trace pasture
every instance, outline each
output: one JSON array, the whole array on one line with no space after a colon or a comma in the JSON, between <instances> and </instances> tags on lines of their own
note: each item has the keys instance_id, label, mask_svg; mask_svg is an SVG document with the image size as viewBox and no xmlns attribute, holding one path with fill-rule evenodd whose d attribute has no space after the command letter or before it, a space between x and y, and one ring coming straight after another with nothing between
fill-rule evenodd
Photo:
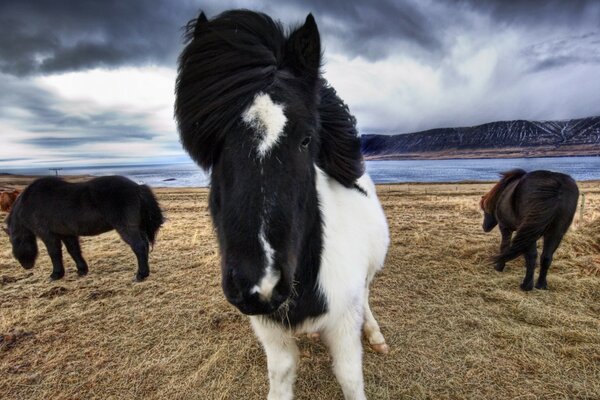
<instances>
[{"instance_id":1,"label":"pasture","mask_svg":"<svg viewBox=\"0 0 600 400\"><path fill-rule=\"evenodd\" d=\"M582 220L578 208L574 225L557 251L548 277L549 291L520 292L519 285L524 269L522 257L509 263L503 273L495 272L488 258L498 250L500 232L482 233L478 200L492 184L406 184L377 186L391 230L391 244L385 267L372 283L371 306L392 351L386 356L375 354L365 343L364 366L366 395L371 399L479 399L600 398L600 182L579 183L586 202ZM151 276L141 284L130 280L137 264L129 247L113 232L82 240L82 249L89 265L89 276L78 278L73 260L65 256L66 278L52 283L48 281L52 267L43 244L35 269L25 272L12 257L7 235L0 236L0 399L265 399L268 389L266 358L245 317L225 301L220 285L219 258L207 208L207 189L157 189L157 196L167 218L150 258ZM295 393L298 399L341 399L341 390L331 371L329 355L322 344L299 336L300 360Z\"/></svg>"}]
</instances>

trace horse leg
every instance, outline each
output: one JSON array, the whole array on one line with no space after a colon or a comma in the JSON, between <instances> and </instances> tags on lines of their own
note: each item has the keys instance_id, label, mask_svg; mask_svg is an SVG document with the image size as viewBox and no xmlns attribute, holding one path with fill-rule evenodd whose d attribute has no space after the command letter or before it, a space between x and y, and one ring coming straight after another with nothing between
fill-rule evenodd
<instances>
[{"instance_id":1,"label":"horse leg","mask_svg":"<svg viewBox=\"0 0 600 400\"><path fill-rule=\"evenodd\" d=\"M135 281L140 282L149 276L150 271L149 270L148 260L149 246L148 242L142 234L138 231L117 230L121 237L132 249L136 256L138 263L138 270L135 276Z\"/></svg>"},{"instance_id":2,"label":"horse leg","mask_svg":"<svg viewBox=\"0 0 600 400\"><path fill-rule=\"evenodd\" d=\"M533 289L533 280L534 274L537 258L537 247L535 241L526 252L525 254L526 268L526 272L525 277L520 287L523 291L529 291Z\"/></svg>"},{"instance_id":3,"label":"horse leg","mask_svg":"<svg viewBox=\"0 0 600 400\"><path fill-rule=\"evenodd\" d=\"M500 252L501 254L505 252L507 250L510 245L510 243L512 235L512 231L504 227L499 227L502 237L500 248ZM503 262L497 262L495 266L496 271L501 272L503 271L505 267L505 263Z\"/></svg>"},{"instance_id":4,"label":"horse leg","mask_svg":"<svg viewBox=\"0 0 600 400\"><path fill-rule=\"evenodd\" d=\"M369 301L369 289L368 284L365 291L364 312L364 322L363 329L366 337L371 347L375 352L383 354L387 354L389 351L389 346L386 344L385 339L380 330L379 325L375 319L370 308Z\"/></svg>"},{"instance_id":5,"label":"horse leg","mask_svg":"<svg viewBox=\"0 0 600 400\"><path fill-rule=\"evenodd\" d=\"M64 277L65 272L62 257L62 244L58 236L50 233L41 238L45 245L52 262L53 268L52 274L50 276L50 280L58 280Z\"/></svg>"},{"instance_id":6,"label":"horse leg","mask_svg":"<svg viewBox=\"0 0 600 400\"><path fill-rule=\"evenodd\" d=\"M548 289L547 284L547 274L550 266L552 262L553 255L561 241L562 235L549 235L544 237L544 241L542 253L540 261L540 271L539 275L538 280L535 286L538 289Z\"/></svg>"},{"instance_id":7,"label":"horse leg","mask_svg":"<svg viewBox=\"0 0 600 400\"><path fill-rule=\"evenodd\" d=\"M347 315L341 316L339 325L323 331L324 340L329 349L333 359L333 370L336 377L342 388L345 400L366 400L364 389L362 366L361 321L362 321L362 315L351 315L351 313L356 313L356 309L352 308Z\"/></svg>"},{"instance_id":8,"label":"horse leg","mask_svg":"<svg viewBox=\"0 0 600 400\"><path fill-rule=\"evenodd\" d=\"M77 267L77 271L79 276L83 276L87 275L88 271L88 266L85 260L82 255L78 236L64 236L61 238L68 252L75 262Z\"/></svg>"},{"instance_id":9,"label":"horse leg","mask_svg":"<svg viewBox=\"0 0 600 400\"><path fill-rule=\"evenodd\" d=\"M293 398L293 386L295 381L298 355L298 348L293 336L282 328L264 321L258 317L251 317L250 319L255 332L265 351L267 357L267 361L269 378L269 389L268 400L287 400Z\"/></svg>"}]
</instances>

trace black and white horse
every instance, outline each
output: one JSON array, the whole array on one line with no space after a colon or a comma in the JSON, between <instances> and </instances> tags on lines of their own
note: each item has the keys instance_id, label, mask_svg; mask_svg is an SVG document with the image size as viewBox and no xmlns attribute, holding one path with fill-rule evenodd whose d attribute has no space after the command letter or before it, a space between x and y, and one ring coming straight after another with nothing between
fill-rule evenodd
<instances>
[{"instance_id":1,"label":"black and white horse","mask_svg":"<svg viewBox=\"0 0 600 400\"><path fill-rule=\"evenodd\" d=\"M223 290L228 301L250 317L252 325L266 352L270 379L269 399L292 399L298 350L293 335L301 333L319 333L332 353L334 371L347 399L365 399L362 371L361 327L375 351L387 352L387 346L368 304L369 284L383 264L389 241L387 224L372 181L365 172L354 118L346 106L320 75L321 53L319 33L314 18L310 14L303 25L286 34L280 24L266 15L243 10L227 11L208 22L203 13L187 25L187 44L180 57L176 91L175 113L183 146L199 165L211 172L210 210L220 245Z\"/></svg>"}]
</instances>

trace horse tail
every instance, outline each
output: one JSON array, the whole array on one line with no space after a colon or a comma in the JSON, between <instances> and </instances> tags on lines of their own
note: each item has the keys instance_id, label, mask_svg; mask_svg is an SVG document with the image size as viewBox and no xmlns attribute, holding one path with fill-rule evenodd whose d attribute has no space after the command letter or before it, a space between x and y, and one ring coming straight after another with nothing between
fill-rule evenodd
<instances>
[{"instance_id":1,"label":"horse tail","mask_svg":"<svg viewBox=\"0 0 600 400\"><path fill-rule=\"evenodd\" d=\"M543 236L548 228L554 221L559 211L560 203L558 198L561 193L561 186L559 182L554 182L546 187L540 189L530 200L531 207L522 221L516 232L515 236L511 241L510 247L492 259L496 263L504 263L512 260L523 254Z\"/></svg>"},{"instance_id":2,"label":"horse tail","mask_svg":"<svg viewBox=\"0 0 600 400\"><path fill-rule=\"evenodd\" d=\"M164 218L162 212L154 194L150 188L146 185L140 185L139 188L140 192L141 206L140 212L141 216L141 221L140 226L143 232L146 234L148 242L154 247L157 232L164 222Z\"/></svg>"}]
</instances>

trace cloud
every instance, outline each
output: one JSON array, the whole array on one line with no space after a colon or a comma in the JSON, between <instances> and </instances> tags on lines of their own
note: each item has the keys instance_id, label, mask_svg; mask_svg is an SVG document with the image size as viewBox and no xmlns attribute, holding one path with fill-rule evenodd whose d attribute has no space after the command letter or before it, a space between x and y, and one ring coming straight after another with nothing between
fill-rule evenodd
<instances>
[{"instance_id":1,"label":"cloud","mask_svg":"<svg viewBox=\"0 0 600 400\"><path fill-rule=\"evenodd\" d=\"M107 157L120 158L156 158L162 156L180 155L182 150L174 151L173 142L177 143L177 139L172 130L165 131L159 128L151 126L154 117L152 108L146 111L127 111L101 105L89 100L67 100L38 82L28 79L17 79L8 75L0 74L0 86L6 90L0 91L0 128L4 145L0 149L0 158L3 163L13 162L30 158L55 159L77 159L100 160Z\"/></svg>"},{"instance_id":2,"label":"cloud","mask_svg":"<svg viewBox=\"0 0 600 400\"><path fill-rule=\"evenodd\" d=\"M100 67L116 67L124 65L173 64L179 51L180 33L179 27L195 15L197 8L187 2L172 2L165 0L149 2L142 0L129 0L125 2L119 0L93 1L63 0L26 0L17 2L0 2L0 71L20 76L60 72Z\"/></svg>"},{"instance_id":3,"label":"cloud","mask_svg":"<svg viewBox=\"0 0 600 400\"><path fill-rule=\"evenodd\" d=\"M301 23L309 12L315 14L325 52L325 74L356 115L362 133L398 133L448 126L463 126L505 119L561 119L600 114L600 30L600 2L592 1L416 0L330 0L268 1L264 0L148 1L140 0L23 0L16 2L0 2L0 128L3 144L0 148L0 165L14 165L25 160L46 163L56 160L79 163L94 160L138 160L185 157L178 140L172 112L176 59L182 47L181 28L202 9L210 18L227 9L243 7L263 11L287 25Z\"/></svg>"}]
</instances>

